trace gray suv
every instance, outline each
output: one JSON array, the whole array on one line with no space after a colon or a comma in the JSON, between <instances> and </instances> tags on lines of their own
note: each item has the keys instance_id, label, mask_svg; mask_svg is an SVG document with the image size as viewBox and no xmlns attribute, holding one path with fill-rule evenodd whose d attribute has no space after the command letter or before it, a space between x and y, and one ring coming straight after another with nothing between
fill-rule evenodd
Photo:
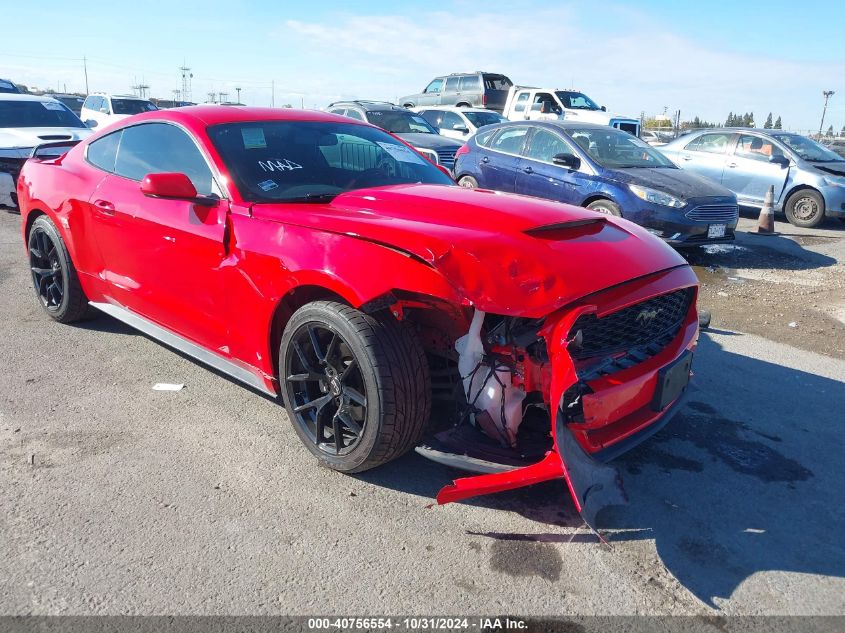
<instances>
[{"instance_id":1,"label":"gray suv","mask_svg":"<svg viewBox=\"0 0 845 633\"><path fill-rule=\"evenodd\" d=\"M464 143L440 135L423 117L418 114L388 102L356 100L331 103L325 111L371 123L391 133L405 141L436 164L441 165L451 172L454 166L456 152Z\"/></svg>"},{"instance_id":2,"label":"gray suv","mask_svg":"<svg viewBox=\"0 0 845 633\"><path fill-rule=\"evenodd\" d=\"M509 89L514 85L506 75L479 71L471 73L456 73L436 78L430 82L423 92L403 97L399 100L400 104L407 108L420 106L443 105L451 105L461 107L478 107L487 108L501 113L504 107Z\"/></svg>"}]
</instances>

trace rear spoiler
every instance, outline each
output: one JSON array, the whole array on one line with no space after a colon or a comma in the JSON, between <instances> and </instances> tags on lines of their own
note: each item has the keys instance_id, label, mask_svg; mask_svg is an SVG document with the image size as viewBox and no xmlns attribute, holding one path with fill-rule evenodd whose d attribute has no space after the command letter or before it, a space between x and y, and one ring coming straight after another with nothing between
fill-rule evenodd
<instances>
[{"instance_id":1,"label":"rear spoiler","mask_svg":"<svg viewBox=\"0 0 845 633\"><path fill-rule=\"evenodd\" d=\"M42 143L33 148L29 157L31 159L51 159L59 157L65 153L80 142L80 140L68 140L66 141L57 141Z\"/></svg>"}]
</instances>

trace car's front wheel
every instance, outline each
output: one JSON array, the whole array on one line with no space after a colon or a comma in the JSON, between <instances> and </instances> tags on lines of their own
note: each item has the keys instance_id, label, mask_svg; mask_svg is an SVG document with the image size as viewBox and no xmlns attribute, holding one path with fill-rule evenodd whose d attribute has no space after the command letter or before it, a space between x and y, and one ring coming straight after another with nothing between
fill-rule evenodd
<instances>
[{"instance_id":1,"label":"car's front wheel","mask_svg":"<svg viewBox=\"0 0 845 633\"><path fill-rule=\"evenodd\" d=\"M470 176L463 176L458 179L458 183L461 187L468 188L476 188L479 186L477 181L474 177Z\"/></svg>"},{"instance_id":2,"label":"car's front wheel","mask_svg":"<svg viewBox=\"0 0 845 633\"><path fill-rule=\"evenodd\" d=\"M82 319L88 313L88 300L80 284L77 273L66 247L55 225L48 216L42 215L35 219L29 231L27 245L33 283L39 302L50 317L62 323L70 323Z\"/></svg>"},{"instance_id":3,"label":"car's front wheel","mask_svg":"<svg viewBox=\"0 0 845 633\"><path fill-rule=\"evenodd\" d=\"M825 205L823 197L816 191L808 189L804 189L794 193L788 198L784 207L784 212L789 222L795 226L807 228L812 228L817 226L823 222L825 215Z\"/></svg>"},{"instance_id":4,"label":"car's front wheel","mask_svg":"<svg viewBox=\"0 0 845 633\"><path fill-rule=\"evenodd\" d=\"M280 378L287 412L297 434L306 446L324 465L341 472L354 473L376 467L400 456L420 441L430 416L431 400L430 378L424 353L415 332L388 313L369 315L344 304L331 301L318 301L306 305L295 312L285 327L280 344L279 357Z\"/></svg>"},{"instance_id":5,"label":"car's front wheel","mask_svg":"<svg viewBox=\"0 0 845 633\"><path fill-rule=\"evenodd\" d=\"M592 210L614 216L621 217L622 215L620 206L613 201L606 199L599 199L588 204L586 208Z\"/></svg>"}]
</instances>

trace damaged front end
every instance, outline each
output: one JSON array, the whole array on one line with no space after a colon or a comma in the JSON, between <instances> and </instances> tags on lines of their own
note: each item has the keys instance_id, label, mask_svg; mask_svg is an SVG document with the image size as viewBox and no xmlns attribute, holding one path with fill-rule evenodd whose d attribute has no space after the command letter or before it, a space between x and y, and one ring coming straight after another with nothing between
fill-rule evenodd
<instances>
[{"instance_id":1,"label":"damaged front end","mask_svg":"<svg viewBox=\"0 0 845 633\"><path fill-rule=\"evenodd\" d=\"M618 470L603 463L634 446L663 426L680 407L688 385L692 355L697 340L696 279L689 267L680 267L635 280L584 298L539 319L494 315L475 309L467 332L454 343L459 383L453 387L454 414L449 425L418 447L417 452L440 463L481 474L456 480L438 493L437 502L442 504L555 479L565 479L577 510L593 531L597 513L605 506L627 503Z\"/></svg>"}]
</instances>

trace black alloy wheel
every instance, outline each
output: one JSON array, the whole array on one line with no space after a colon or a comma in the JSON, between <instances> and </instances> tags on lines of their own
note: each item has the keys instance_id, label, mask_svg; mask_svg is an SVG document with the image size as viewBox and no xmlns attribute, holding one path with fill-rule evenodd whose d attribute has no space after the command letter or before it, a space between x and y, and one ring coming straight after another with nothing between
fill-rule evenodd
<instances>
[{"instance_id":1,"label":"black alloy wheel","mask_svg":"<svg viewBox=\"0 0 845 633\"><path fill-rule=\"evenodd\" d=\"M358 445L364 432L367 416L367 402L363 378L359 365L348 344L338 333L320 323L310 322L301 325L293 334L290 343L295 353L288 356L287 365L284 369L288 395L296 422L304 433L320 451L337 456L348 454Z\"/></svg>"}]
</instances>

